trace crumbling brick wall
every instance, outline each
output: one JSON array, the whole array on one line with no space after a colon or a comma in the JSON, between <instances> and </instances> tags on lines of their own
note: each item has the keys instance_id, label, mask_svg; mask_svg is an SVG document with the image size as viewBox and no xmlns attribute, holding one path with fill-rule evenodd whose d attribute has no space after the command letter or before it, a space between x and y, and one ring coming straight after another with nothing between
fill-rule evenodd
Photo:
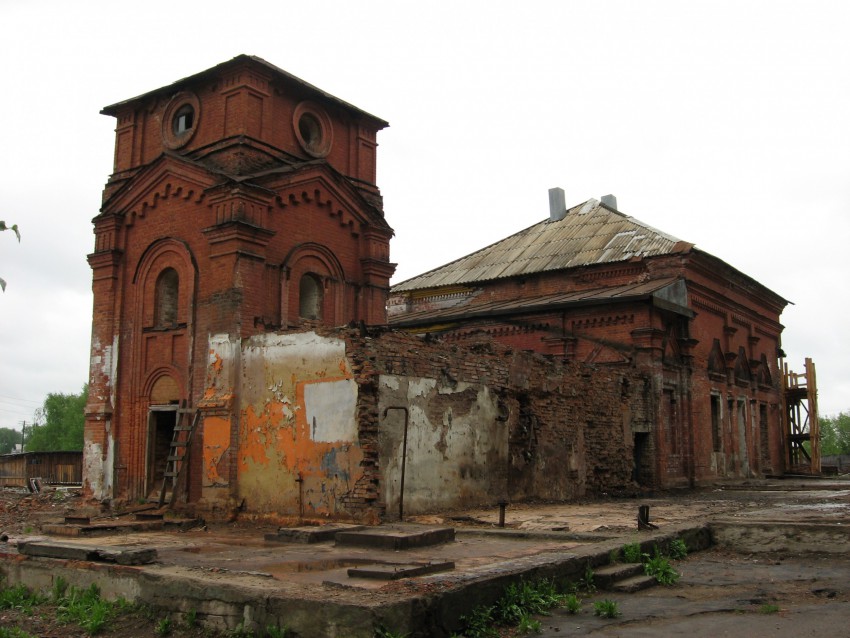
<instances>
[{"instance_id":1,"label":"crumbling brick wall","mask_svg":"<svg viewBox=\"0 0 850 638\"><path fill-rule=\"evenodd\" d=\"M464 345L449 344L433 338L422 338L405 333L373 329L347 329L335 334L346 341L346 350L359 387L358 412L364 471L354 490L345 497L349 510L384 517L385 513L381 494L383 478L378 442L381 420L377 403L380 375L400 375L433 379L442 384L465 383L488 387L498 398L498 420L503 420L508 429L509 446L508 461L499 467L486 467L491 489L486 493L471 495L465 506L506 498L513 501L533 499L574 499L590 493L623 492L634 488L633 426L648 428L652 401L646 396L650 386L643 374L628 366L595 366L558 360L530 352L514 350L485 337L467 340Z\"/></svg>"}]
</instances>

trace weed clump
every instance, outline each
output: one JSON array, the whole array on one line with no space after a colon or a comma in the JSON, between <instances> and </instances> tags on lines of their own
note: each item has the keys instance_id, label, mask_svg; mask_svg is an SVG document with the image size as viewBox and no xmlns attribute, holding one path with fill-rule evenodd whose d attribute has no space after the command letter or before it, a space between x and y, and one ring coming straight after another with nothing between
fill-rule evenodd
<instances>
[{"instance_id":1,"label":"weed clump","mask_svg":"<svg viewBox=\"0 0 850 638\"><path fill-rule=\"evenodd\" d=\"M617 602L606 599L605 600L594 602L594 614L599 617L611 619L615 618L620 615L619 608Z\"/></svg>"},{"instance_id":2,"label":"weed clump","mask_svg":"<svg viewBox=\"0 0 850 638\"><path fill-rule=\"evenodd\" d=\"M680 576L673 568L668 559L661 554L656 546L653 556L644 562L644 570L647 575L655 578L658 583L667 586L675 584L678 580Z\"/></svg>"},{"instance_id":3,"label":"weed clump","mask_svg":"<svg viewBox=\"0 0 850 638\"><path fill-rule=\"evenodd\" d=\"M641 563L647 555L642 552L640 544L636 542L634 543L630 543L623 546L622 551L623 558L626 563Z\"/></svg>"}]
</instances>

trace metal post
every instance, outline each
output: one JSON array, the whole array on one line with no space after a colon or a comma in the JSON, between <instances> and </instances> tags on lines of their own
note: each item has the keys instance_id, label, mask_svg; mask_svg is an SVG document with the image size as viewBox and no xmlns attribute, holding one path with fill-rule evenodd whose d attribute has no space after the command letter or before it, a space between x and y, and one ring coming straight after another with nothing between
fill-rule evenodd
<instances>
[{"instance_id":1,"label":"metal post","mask_svg":"<svg viewBox=\"0 0 850 638\"><path fill-rule=\"evenodd\" d=\"M508 502L504 500L500 500L498 503L499 507L499 525L500 529L505 527L505 512Z\"/></svg>"},{"instance_id":2,"label":"metal post","mask_svg":"<svg viewBox=\"0 0 850 638\"><path fill-rule=\"evenodd\" d=\"M403 522L403 508L404 488L406 464L406 455L408 434L409 414L407 407L403 406L389 406L384 411L384 417L385 419L389 410L402 410L404 414L403 446L402 450L401 469L399 503L399 520Z\"/></svg>"}]
</instances>

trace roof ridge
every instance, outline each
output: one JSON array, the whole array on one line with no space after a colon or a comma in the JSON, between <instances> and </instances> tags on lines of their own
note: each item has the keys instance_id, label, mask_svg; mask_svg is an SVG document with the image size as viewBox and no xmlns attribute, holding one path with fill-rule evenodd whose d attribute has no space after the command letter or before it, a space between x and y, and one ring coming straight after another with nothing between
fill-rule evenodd
<instances>
[{"instance_id":1,"label":"roof ridge","mask_svg":"<svg viewBox=\"0 0 850 638\"><path fill-rule=\"evenodd\" d=\"M637 256L649 256L673 253L681 240L591 198L570 208L560 220L545 219L522 230L442 265L393 285L391 291L396 292L454 285L461 285L504 278L628 260Z\"/></svg>"}]
</instances>

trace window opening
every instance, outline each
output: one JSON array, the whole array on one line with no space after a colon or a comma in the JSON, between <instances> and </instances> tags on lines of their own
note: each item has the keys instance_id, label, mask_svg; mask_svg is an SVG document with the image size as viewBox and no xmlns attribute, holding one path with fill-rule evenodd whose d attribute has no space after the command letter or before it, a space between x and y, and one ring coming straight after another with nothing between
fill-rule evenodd
<instances>
[{"instance_id":1,"label":"window opening","mask_svg":"<svg viewBox=\"0 0 850 638\"><path fill-rule=\"evenodd\" d=\"M713 452L722 452L722 429L721 406L721 398L717 395L711 395L711 424L712 430Z\"/></svg>"},{"instance_id":2,"label":"window opening","mask_svg":"<svg viewBox=\"0 0 850 638\"><path fill-rule=\"evenodd\" d=\"M323 288L320 279L311 273L307 273L301 277L299 288L299 316L306 319L314 320L318 320L322 319Z\"/></svg>"},{"instance_id":3,"label":"window opening","mask_svg":"<svg viewBox=\"0 0 850 638\"><path fill-rule=\"evenodd\" d=\"M185 104L178 109L173 118L173 133L178 136L191 130L194 124L194 108L189 104Z\"/></svg>"},{"instance_id":4,"label":"window opening","mask_svg":"<svg viewBox=\"0 0 850 638\"><path fill-rule=\"evenodd\" d=\"M158 328L168 328L176 326L177 322L179 279L177 272L172 268L166 268L159 276L156 281L155 298L155 310L154 325Z\"/></svg>"},{"instance_id":5,"label":"window opening","mask_svg":"<svg viewBox=\"0 0 850 638\"><path fill-rule=\"evenodd\" d=\"M312 113L304 113L299 119L298 125L300 134L306 147L313 152L318 152L322 145L322 128L318 119Z\"/></svg>"}]
</instances>

